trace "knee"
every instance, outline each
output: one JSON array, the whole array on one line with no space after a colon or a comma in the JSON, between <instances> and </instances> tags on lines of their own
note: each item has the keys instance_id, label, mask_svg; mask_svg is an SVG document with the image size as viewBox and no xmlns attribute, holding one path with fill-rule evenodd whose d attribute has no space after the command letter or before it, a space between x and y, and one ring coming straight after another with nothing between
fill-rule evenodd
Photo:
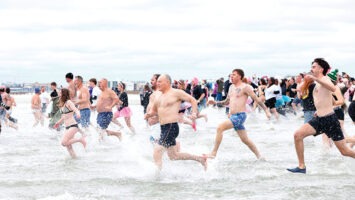
<instances>
[{"instance_id":1,"label":"knee","mask_svg":"<svg viewBox=\"0 0 355 200\"><path fill-rule=\"evenodd\" d=\"M218 126L217 128L217 132L222 134L224 130L225 129L221 126Z\"/></svg>"},{"instance_id":2,"label":"knee","mask_svg":"<svg viewBox=\"0 0 355 200\"><path fill-rule=\"evenodd\" d=\"M294 140L297 141L305 139L304 138L303 134L298 131L296 131L294 135Z\"/></svg>"}]
</instances>

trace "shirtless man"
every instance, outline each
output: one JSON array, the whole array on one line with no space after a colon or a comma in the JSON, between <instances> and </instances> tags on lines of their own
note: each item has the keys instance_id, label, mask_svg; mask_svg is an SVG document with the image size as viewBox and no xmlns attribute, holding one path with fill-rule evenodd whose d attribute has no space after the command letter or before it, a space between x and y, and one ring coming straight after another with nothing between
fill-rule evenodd
<instances>
[{"instance_id":1,"label":"shirtless man","mask_svg":"<svg viewBox=\"0 0 355 200\"><path fill-rule=\"evenodd\" d=\"M67 89L69 90L70 94L70 98L73 102L74 101L76 96L76 92L75 85L73 79L74 77L72 73L67 73L65 77L66 78L66 82L68 83Z\"/></svg>"},{"instance_id":2,"label":"shirtless man","mask_svg":"<svg viewBox=\"0 0 355 200\"><path fill-rule=\"evenodd\" d=\"M230 77L232 84L229 89L229 91L226 99L222 101L218 101L210 100L207 104L223 104L225 105L229 103L230 110L229 112L230 118L220 124L217 128L217 132L215 140L215 144L213 150L208 156L210 158L214 158L216 155L223 138L223 132L229 129L234 128L238 134L243 143L247 145L249 148L256 156L258 159L262 158L260 154L254 143L248 138L244 125L243 125L246 119L246 103L249 95L264 111L269 119L271 115L264 103L257 97L253 90L251 86L242 82L244 75L244 71L240 69L234 69Z\"/></svg>"},{"instance_id":3,"label":"shirtless man","mask_svg":"<svg viewBox=\"0 0 355 200\"><path fill-rule=\"evenodd\" d=\"M298 166L299 167L287 169L289 171L295 173L306 173L306 167L304 159L304 146L303 139L307 137L312 135L316 136L325 133L330 138L334 141L334 143L341 153L342 155L351 157L355 158L355 151L350 149L346 144L340 124L335 113L333 109L333 99L332 94L336 89L334 85L331 81L326 75L330 67L328 63L324 59L316 58L312 63L311 71L312 75L307 75L308 77L313 79L316 83L316 85L313 92L314 102L316 109L316 116L312 118L309 122L303 125L295 132L294 137L295 146L299 163Z\"/></svg>"},{"instance_id":4,"label":"shirtless man","mask_svg":"<svg viewBox=\"0 0 355 200\"><path fill-rule=\"evenodd\" d=\"M75 104L80 111L81 118L80 119L76 119L78 123L80 123L82 127L86 129L89 127L90 123L90 113L91 115L90 106L90 94L88 88L83 85L83 78L80 76L76 76L74 82L76 90L77 96L77 100L76 98Z\"/></svg>"},{"instance_id":5,"label":"shirtless man","mask_svg":"<svg viewBox=\"0 0 355 200\"><path fill-rule=\"evenodd\" d=\"M160 74L154 74L151 79L152 91L154 92L150 95L149 100L149 102L146 111L147 114L151 109L154 103L156 96L162 95L160 94L162 93L158 90L157 89L157 81L160 76ZM147 119L149 125L151 126L158 123L159 121L158 116L153 116Z\"/></svg>"},{"instance_id":6,"label":"shirtless man","mask_svg":"<svg viewBox=\"0 0 355 200\"><path fill-rule=\"evenodd\" d=\"M179 128L178 123L179 116L178 112L180 107L181 101L187 101L191 103L193 112L192 114L192 118L196 119L197 107L197 103L195 99L190 95L181 90L172 88L171 85L171 79L169 75L163 75L158 78L157 87L161 93L156 95L154 103L149 111L145 116L145 120L153 116L158 115L160 126L161 124L161 135L157 145L155 146L153 155L155 162L159 169L163 168L162 167L162 158L164 150L167 150L168 155L171 160L194 160L201 163L206 171L207 165L206 157L194 155L178 152L175 147L176 143L176 139L179 133Z\"/></svg>"},{"instance_id":7,"label":"shirtless man","mask_svg":"<svg viewBox=\"0 0 355 200\"><path fill-rule=\"evenodd\" d=\"M98 113L97 118L97 123L100 127L101 129L100 136L100 140L102 140L105 132L110 136L112 135L116 136L120 141L121 139L121 132L112 131L108 130L107 129L111 121L113 116L112 109L118 102L118 98L115 92L109 88L108 87L108 83L107 79L102 79L99 83L99 88L100 88L102 92L98 99L97 104L91 108L96 108L96 109Z\"/></svg>"},{"instance_id":8,"label":"shirtless man","mask_svg":"<svg viewBox=\"0 0 355 200\"><path fill-rule=\"evenodd\" d=\"M40 122L43 127L44 123L44 119L41 110L41 103L40 94L40 90L39 88L35 88L35 93L32 98L31 103L31 108L35 118L35 124L34 122L33 127L37 126Z\"/></svg>"}]
</instances>

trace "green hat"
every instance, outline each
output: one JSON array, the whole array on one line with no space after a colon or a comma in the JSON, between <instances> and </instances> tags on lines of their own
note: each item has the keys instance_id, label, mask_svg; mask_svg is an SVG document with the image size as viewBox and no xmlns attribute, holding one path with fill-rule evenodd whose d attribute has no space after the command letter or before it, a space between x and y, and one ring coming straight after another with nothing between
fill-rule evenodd
<instances>
[{"instance_id":1,"label":"green hat","mask_svg":"<svg viewBox=\"0 0 355 200\"><path fill-rule=\"evenodd\" d=\"M329 76L332 81L337 81L337 75L338 69L335 69L335 70L327 74L328 76L328 78Z\"/></svg>"}]
</instances>

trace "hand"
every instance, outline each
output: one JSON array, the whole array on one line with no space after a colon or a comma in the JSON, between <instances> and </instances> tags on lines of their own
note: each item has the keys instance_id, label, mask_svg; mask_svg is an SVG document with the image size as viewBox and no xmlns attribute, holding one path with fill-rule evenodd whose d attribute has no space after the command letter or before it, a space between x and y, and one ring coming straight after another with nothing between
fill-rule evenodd
<instances>
[{"instance_id":1,"label":"hand","mask_svg":"<svg viewBox=\"0 0 355 200\"><path fill-rule=\"evenodd\" d=\"M197 119L197 115L195 112L191 113L190 118L190 119L194 120Z\"/></svg>"},{"instance_id":2,"label":"hand","mask_svg":"<svg viewBox=\"0 0 355 200\"><path fill-rule=\"evenodd\" d=\"M80 113L79 115L76 115L77 120L78 119L82 118L81 117Z\"/></svg>"},{"instance_id":3,"label":"hand","mask_svg":"<svg viewBox=\"0 0 355 200\"><path fill-rule=\"evenodd\" d=\"M58 122L57 124L56 122L53 126L54 129L57 129L59 126Z\"/></svg>"}]
</instances>

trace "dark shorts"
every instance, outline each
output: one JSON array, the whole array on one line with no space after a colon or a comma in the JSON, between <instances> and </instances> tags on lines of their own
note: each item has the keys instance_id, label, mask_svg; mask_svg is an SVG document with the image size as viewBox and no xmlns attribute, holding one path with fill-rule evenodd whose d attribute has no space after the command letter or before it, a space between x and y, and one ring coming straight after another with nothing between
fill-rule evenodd
<instances>
[{"instance_id":1,"label":"dark shorts","mask_svg":"<svg viewBox=\"0 0 355 200\"><path fill-rule=\"evenodd\" d=\"M241 113L232 114L230 118L231 122L232 122L233 126L236 131L241 130L245 130L244 123L247 117L246 113L245 112L241 112Z\"/></svg>"},{"instance_id":2,"label":"dark shorts","mask_svg":"<svg viewBox=\"0 0 355 200\"><path fill-rule=\"evenodd\" d=\"M352 101L352 102L349 107L348 110L349 115L354 123L355 121L355 101Z\"/></svg>"},{"instance_id":3,"label":"dark shorts","mask_svg":"<svg viewBox=\"0 0 355 200\"><path fill-rule=\"evenodd\" d=\"M97 123L100 127L102 129L107 129L112 120L113 116L113 113L111 112L100 112L102 113L98 113L97 118Z\"/></svg>"},{"instance_id":4,"label":"dark shorts","mask_svg":"<svg viewBox=\"0 0 355 200\"><path fill-rule=\"evenodd\" d=\"M158 142L158 144L167 148L171 147L176 145L176 138L178 137L179 133L179 128L178 123L171 123L167 124L161 125L161 133L160 138Z\"/></svg>"},{"instance_id":5,"label":"dark shorts","mask_svg":"<svg viewBox=\"0 0 355 200\"><path fill-rule=\"evenodd\" d=\"M272 97L274 98L271 98L265 101L265 103L266 107L271 108L269 109L275 108L276 101L276 97Z\"/></svg>"},{"instance_id":6,"label":"dark shorts","mask_svg":"<svg viewBox=\"0 0 355 200\"><path fill-rule=\"evenodd\" d=\"M336 107L335 109L334 107L334 111L339 121L340 120L344 120L344 112L342 108L340 107Z\"/></svg>"},{"instance_id":7,"label":"dark shorts","mask_svg":"<svg viewBox=\"0 0 355 200\"><path fill-rule=\"evenodd\" d=\"M337 117L335 113L334 113L321 117L313 117L308 123L316 130L316 134L313 135L316 136L324 133L325 134L334 141L339 141L344 139L344 136L339 122Z\"/></svg>"},{"instance_id":8,"label":"dark shorts","mask_svg":"<svg viewBox=\"0 0 355 200\"><path fill-rule=\"evenodd\" d=\"M81 118L79 119L78 120L75 116L76 121L80 124L81 124L81 126L85 128L89 127L90 123L90 120L91 112L89 108L85 108L85 109L80 110L80 114Z\"/></svg>"}]
</instances>

